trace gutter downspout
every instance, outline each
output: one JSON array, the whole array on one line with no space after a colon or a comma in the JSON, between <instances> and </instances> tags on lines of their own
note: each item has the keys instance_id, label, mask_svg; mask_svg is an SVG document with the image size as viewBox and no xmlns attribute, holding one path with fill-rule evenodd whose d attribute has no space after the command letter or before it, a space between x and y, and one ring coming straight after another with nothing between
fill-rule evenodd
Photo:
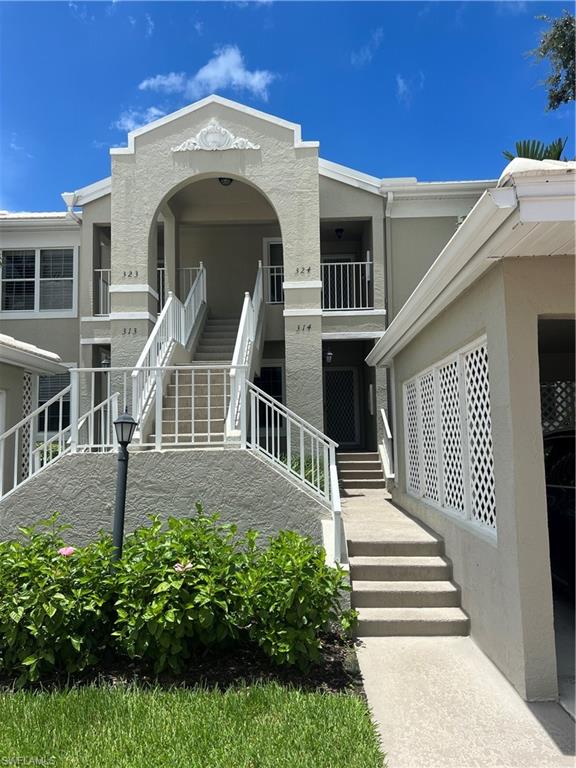
<instances>
[{"instance_id":1,"label":"gutter downspout","mask_svg":"<svg viewBox=\"0 0 576 768\"><path fill-rule=\"evenodd\" d=\"M392 302L392 255L391 250L392 246L391 233L391 211L394 200L394 192L388 191L386 200L384 224L385 228L385 265L386 287L386 304L385 329L390 322L391 315L394 309Z\"/></svg>"}]
</instances>

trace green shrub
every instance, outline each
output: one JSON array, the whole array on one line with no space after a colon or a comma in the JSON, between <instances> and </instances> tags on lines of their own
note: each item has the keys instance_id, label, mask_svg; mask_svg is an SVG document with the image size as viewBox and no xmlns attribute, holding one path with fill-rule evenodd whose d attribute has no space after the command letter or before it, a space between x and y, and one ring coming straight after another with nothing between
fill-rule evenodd
<instances>
[{"instance_id":1,"label":"green shrub","mask_svg":"<svg viewBox=\"0 0 576 768\"><path fill-rule=\"evenodd\" d=\"M116 629L114 633L121 650L131 657L152 661L157 672L169 667L180 672L185 661L200 647L216 647L239 637L237 579L240 572L249 568L253 550L253 535L239 540L234 526L219 524L216 517L206 517L199 506L197 517L190 519L169 518L166 529L157 517L150 526L140 528L127 538L122 559L117 570Z\"/></svg>"},{"instance_id":2,"label":"green shrub","mask_svg":"<svg viewBox=\"0 0 576 768\"><path fill-rule=\"evenodd\" d=\"M111 655L152 663L157 673L167 669L179 672L193 655L207 648L214 650L240 643L254 643L276 663L304 667L319 656L321 631L332 621L347 629L356 614L339 609L342 592L347 589L344 571L326 566L324 549L295 532L282 532L259 548L255 531L239 536L235 526L220 523L216 516L208 517L198 504L195 517L183 519L170 518L164 525L157 517L126 537L122 558L111 567L112 544L109 536L103 535L94 543L76 549L64 546L62 535L66 527L57 525L55 516L37 528L21 529L26 540L0 543L0 671L19 676L19 681L35 681L53 673L81 671Z\"/></svg>"},{"instance_id":3,"label":"green shrub","mask_svg":"<svg viewBox=\"0 0 576 768\"><path fill-rule=\"evenodd\" d=\"M109 567L112 549L109 537L102 537L97 541L81 548L66 547L62 535L68 526L57 525L57 515L30 528L20 528L25 540L0 543L0 669L19 676L19 681L33 681L55 672L76 672L98 663L104 655L112 629L113 613L113 587Z\"/></svg>"},{"instance_id":4,"label":"green shrub","mask_svg":"<svg viewBox=\"0 0 576 768\"><path fill-rule=\"evenodd\" d=\"M340 610L341 593L348 589L344 571L326 566L324 550L309 539L290 531L282 531L270 541L268 547L256 553L251 568L239 576L243 598L241 608L245 613L251 639L258 643L267 655L280 664L296 664L302 668L318 658L320 653L320 632L331 622L339 622L344 629L348 629L354 621L356 612Z\"/></svg>"}]
</instances>

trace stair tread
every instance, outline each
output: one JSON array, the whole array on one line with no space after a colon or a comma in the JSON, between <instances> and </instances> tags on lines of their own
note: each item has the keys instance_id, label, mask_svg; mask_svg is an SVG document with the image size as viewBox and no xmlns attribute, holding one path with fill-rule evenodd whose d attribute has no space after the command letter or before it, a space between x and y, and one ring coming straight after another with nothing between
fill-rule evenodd
<instances>
[{"instance_id":1,"label":"stair tread","mask_svg":"<svg viewBox=\"0 0 576 768\"><path fill-rule=\"evenodd\" d=\"M363 555L359 556L353 556L349 558L350 566L358 565L364 566L368 565L381 566L391 566L395 565L404 566L445 566L449 565L448 561L439 555L421 556L414 556L410 555L404 556L372 556Z\"/></svg>"},{"instance_id":2,"label":"stair tread","mask_svg":"<svg viewBox=\"0 0 576 768\"><path fill-rule=\"evenodd\" d=\"M357 608L360 620L385 621L413 621L438 622L459 620L468 621L468 616L460 607L450 606L444 607L361 607Z\"/></svg>"},{"instance_id":3,"label":"stair tread","mask_svg":"<svg viewBox=\"0 0 576 768\"><path fill-rule=\"evenodd\" d=\"M375 581L353 580L353 592L373 591L382 592L408 592L412 593L423 592L458 592L458 588L453 582L440 580L436 581Z\"/></svg>"}]
</instances>

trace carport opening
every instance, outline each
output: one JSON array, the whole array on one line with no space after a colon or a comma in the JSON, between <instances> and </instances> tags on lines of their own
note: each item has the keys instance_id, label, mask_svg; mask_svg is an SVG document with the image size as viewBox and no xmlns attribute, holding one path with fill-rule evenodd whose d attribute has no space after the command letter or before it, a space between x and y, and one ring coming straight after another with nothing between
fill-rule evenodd
<instances>
[{"instance_id":1,"label":"carport opening","mask_svg":"<svg viewBox=\"0 0 576 768\"><path fill-rule=\"evenodd\" d=\"M575 355L575 321L571 319L541 319L538 327L541 406L545 469L550 560L553 591L555 634L560 702L575 716L575 676L574 663L575 629L574 593L575 571L575 379L574 373Z\"/></svg>"}]
</instances>

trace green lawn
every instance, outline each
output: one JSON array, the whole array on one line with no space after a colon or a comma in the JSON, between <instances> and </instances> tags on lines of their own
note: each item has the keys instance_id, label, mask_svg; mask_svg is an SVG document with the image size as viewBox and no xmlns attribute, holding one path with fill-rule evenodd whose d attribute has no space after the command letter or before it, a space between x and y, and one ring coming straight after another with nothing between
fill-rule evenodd
<instances>
[{"instance_id":1,"label":"green lawn","mask_svg":"<svg viewBox=\"0 0 576 768\"><path fill-rule=\"evenodd\" d=\"M39 764L77 768L305 768L382 768L383 760L365 703L356 696L347 694L309 693L271 683L222 691L197 689L144 689L133 686L87 687L54 692L21 692L0 694L0 765L8 758L44 758Z\"/></svg>"}]
</instances>

